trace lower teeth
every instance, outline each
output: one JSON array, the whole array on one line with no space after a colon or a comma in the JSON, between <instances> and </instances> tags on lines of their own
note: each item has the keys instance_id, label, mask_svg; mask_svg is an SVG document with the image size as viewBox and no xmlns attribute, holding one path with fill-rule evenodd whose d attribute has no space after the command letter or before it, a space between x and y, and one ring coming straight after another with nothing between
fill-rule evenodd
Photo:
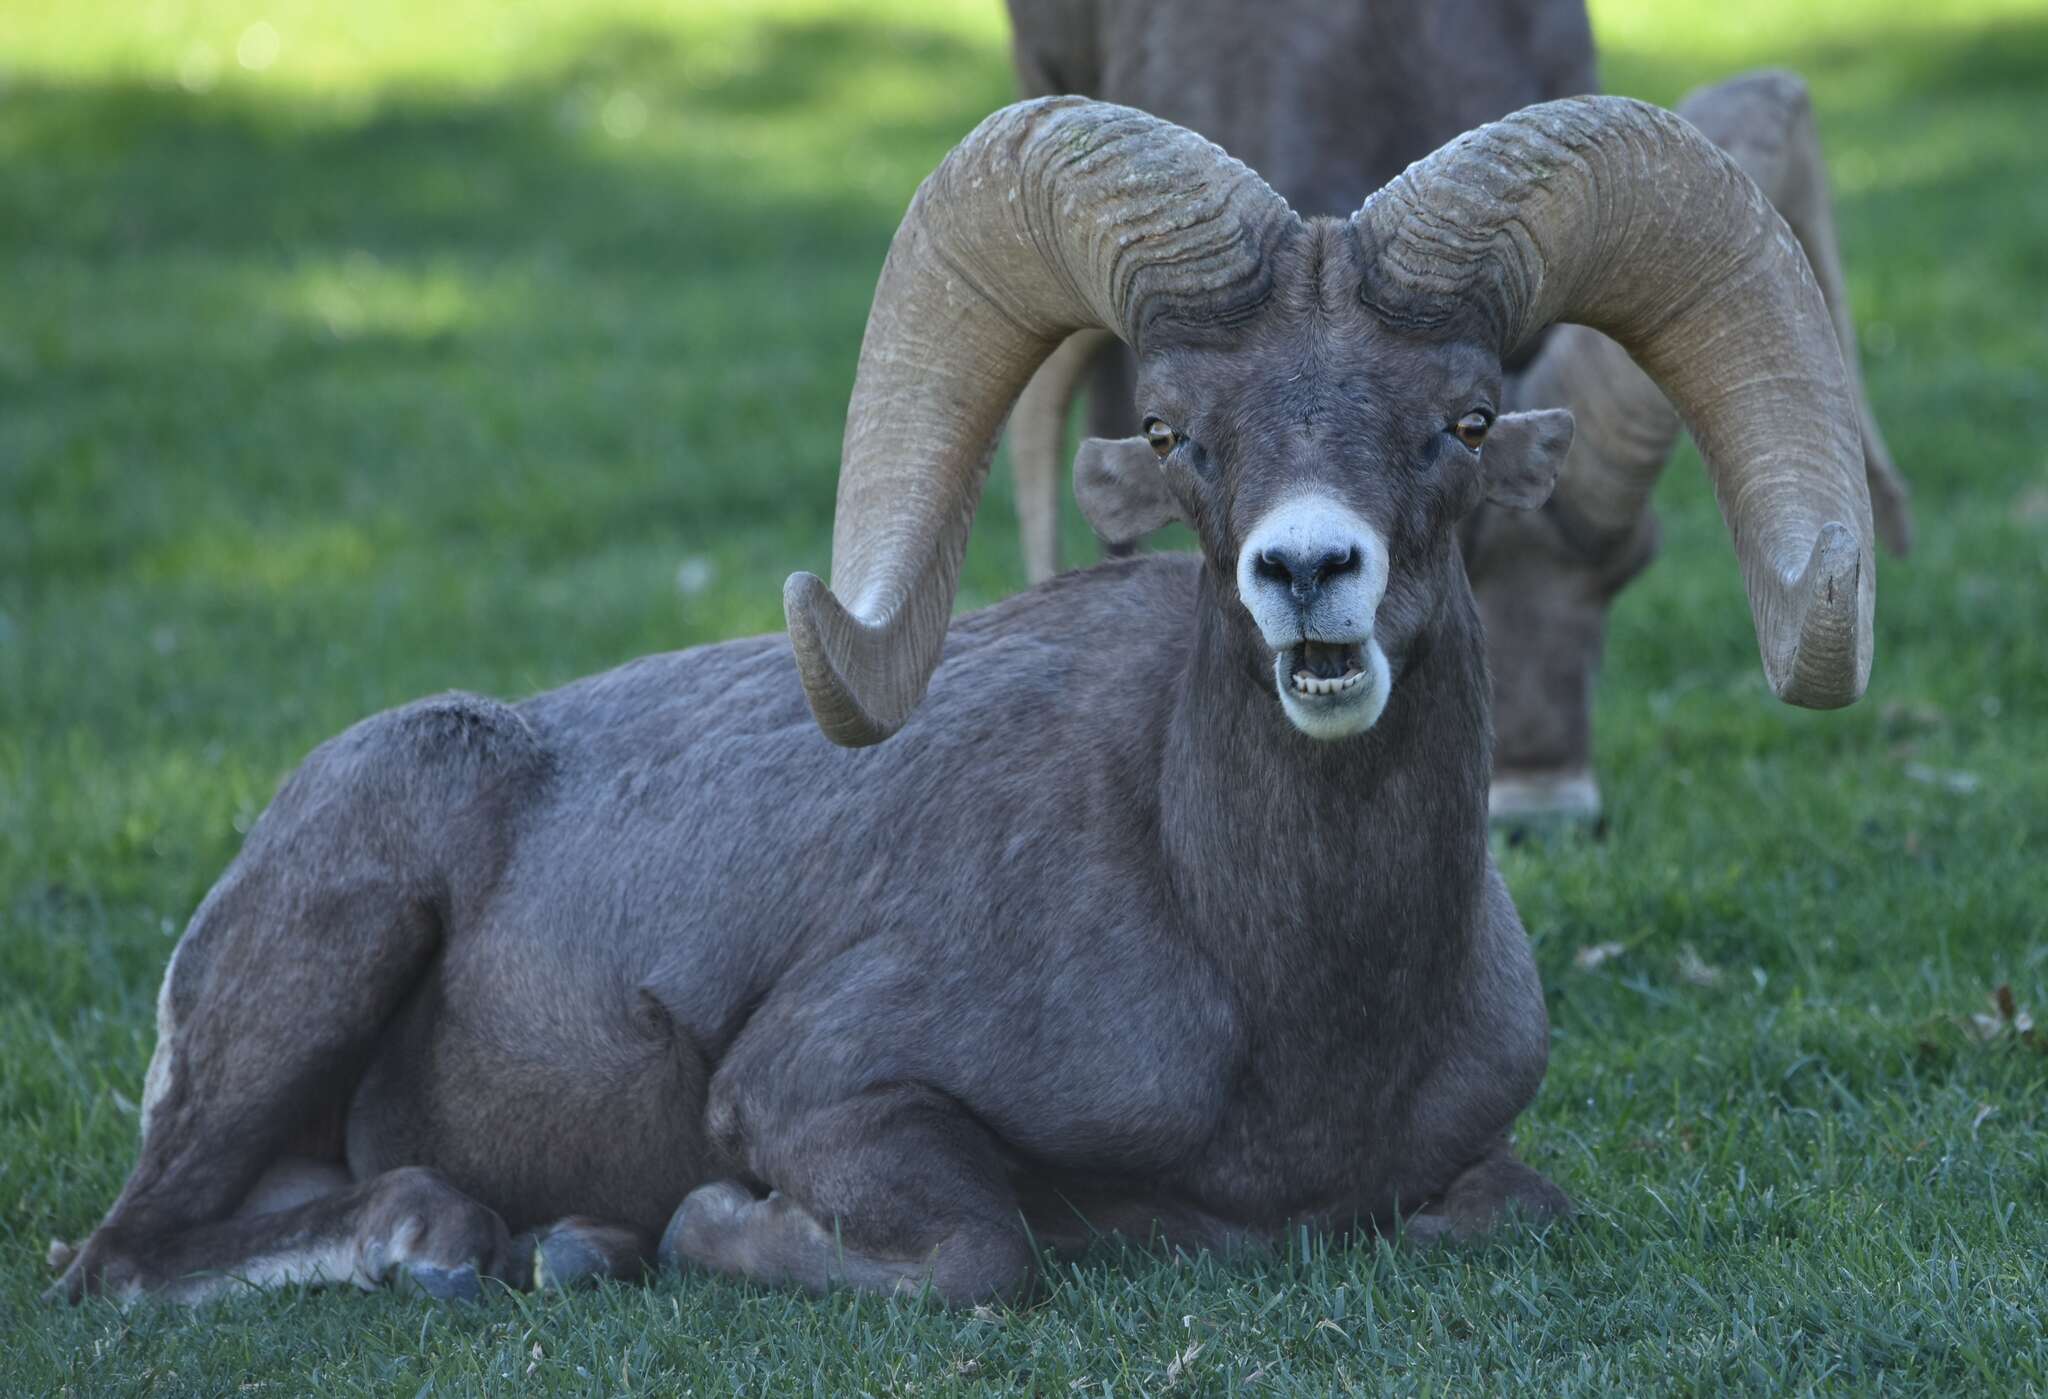
<instances>
[{"instance_id":1,"label":"lower teeth","mask_svg":"<svg viewBox=\"0 0 2048 1399\"><path fill-rule=\"evenodd\" d=\"M1304 671L1296 673L1293 678L1294 686L1297 692L1314 695L1325 695L1343 692L1351 688L1365 677L1362 671L1352 670L1340 678L1320 679Z\"/></svg>"}]
</instances>

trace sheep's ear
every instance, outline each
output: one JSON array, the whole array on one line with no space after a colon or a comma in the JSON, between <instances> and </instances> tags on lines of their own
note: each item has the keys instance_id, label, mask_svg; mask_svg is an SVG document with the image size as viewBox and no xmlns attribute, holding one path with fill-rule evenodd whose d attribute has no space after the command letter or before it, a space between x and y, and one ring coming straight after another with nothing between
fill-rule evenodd
<instances>
[{"instance_id":1,"label":"sheep's ear","mask_svg":"<svg viewBox=\"0 0 2048 1399\"><path fill-rule=\"evenodd\" d=\"M1495 504L1510 508L1529 509L1539 507L1549 498L1573 440L1575 426L1572 414L1564 408L1507 414L1497 419L1487 434L1480 455L1480 469L1485 482L1486 498Z\"/></svg>"},{"instance_id":2,"label":"sheep's ear","mask_svg":"<svg viewBox=\"0 0 2048 1399\"><path fill-rule=\"evenodd\" d=\"M1082 514L1105 545L1127 546L1180 517L1178 505L1166 487L1160 460L1146 437L1119 439L1088 438L1080 445L1074 461L1074 490Z\"/></svg>"}]
</instances>

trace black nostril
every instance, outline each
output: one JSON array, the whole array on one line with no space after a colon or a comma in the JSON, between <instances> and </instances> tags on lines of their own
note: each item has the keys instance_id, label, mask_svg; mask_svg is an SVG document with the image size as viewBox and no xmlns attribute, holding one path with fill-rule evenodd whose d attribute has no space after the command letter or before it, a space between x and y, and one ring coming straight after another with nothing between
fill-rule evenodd
<instances>
[{"instance_id":1,"label":"black nostril","mask_svg":"<svg viewBox=\"0 0 2048 1399\"><path fill-rule=\"evenodd\" d=\"M1311 601L1328 579L1355 571L1360 565L1360 555L1353 546L1327 549L1317 554L1294 554L1284 548L1269 548L1260 551L1253 559L1253 571L1260 579L1287 589L1302 604Z\"/></svg>"},{"instance_id":2,"label":"black nostril","mask_svg":"<svg viewBox=\"0 0 2048 1399\"><path fill-rule=\"evenodd\" d=\"M1353 571L1357 565L1357 552L1348 546L1340 550L1334 550L1327 553L1319 560L1313 575L1320 581Z\"/></svg>"}]
</instances>

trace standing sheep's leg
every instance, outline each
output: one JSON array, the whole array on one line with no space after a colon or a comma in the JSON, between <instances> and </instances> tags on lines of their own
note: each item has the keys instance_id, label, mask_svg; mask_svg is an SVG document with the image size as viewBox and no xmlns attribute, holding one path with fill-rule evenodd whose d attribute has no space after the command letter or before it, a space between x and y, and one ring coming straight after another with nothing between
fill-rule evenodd
<instances>
[{"instance_id":1,"label":"standing sheep's leg","mask_svg":"<svg viewBox=\"0 0 2048 1399\"><path fill-rule=\"evenodd\" d=\"M698 1188L682 1203L661 1242L663 1260L772 1284L798 1286L818 1294L837 1284L881 1292L931 1292L954 1306L1019 1294L1030 1282L1034 1259L1002 1161L989 1134L939 1093L905 1087L879 1090L807 1116L757 1141L750 1155L758 1170L778 1187L764 1199L729 1180Z\"/></svg>"},{"instance_id":2,"label":"standing sheep's leg","mask_svg":"<svg viewBox=\"0 0 2048 1399\"><path fill-rule=\"evenodd\" d=\"M1577 428L1554 497L1539 511L1513 511L1482 504L1467 520L1462 538L1468 573L1486 631L1489 669L1493 683L1495 738L1489 809L1496 823L1512 825L1598 821L1602 805L1592 763L1593 696L1603 653L1608 612L1615 595L1654 558L1659 530L1645 497L1678 438L1682 425L1661 392L1617 343L1583 326L1559 325L1509 394L1511 408L1569 408Z\"/></svg>"},{"instance_id":3,"label":"standing sheep's leg","mask_svg":"<svg viewBox=\"0 0 2048 1399\"><path fill-rule=\"evenodd\" d=\"M1080 377L1103 345L1114 338L1103 331L1082 331L1066 339L1043 364L1026 387L1010 415L1008 441L1027 580L1034 584L1052 577L1059 568L1059 521L1067 457L1065 450L1069 412Z\"/></svg>"},{"instance_id":4,"label":"standing sheep's leg","mask_svg":"<svg viewBox=\"0 0 2048 1399\"><path fill-rule=\"evenodd\" d=\"M419 1187L383 1177L334 1193L345 1107L385 1025L420 982L441 944L443 900L495 875L503 803L518 800L539 761L532 738L511 710L482 701L451 696L372 718L316 751L287 782L193 918L168 965L159 997L157 1046L143 1087L140 1158L103 1222L72 1258L55 1291L74 1300L95 1291L174 1284L187 1271L261 1262L245 1251L296 1238L305 1247L333 1245L360 1209L400 1207ZM478 1266L494 1266L503 1231L466 1216L453 1232L428 1229L429 1265L442 1267L449 1237L476 1243ZM278 1185L285 1158L309 1156L329 1179ZM255 1215L267 1198L298 1204Z\"/></svg>"},{"instance_id":5,"label":"standing sheep's leg","mask_svg":"<svg viewBox=\"0 0 2048 1399\"><path fill-rule=\"evenodd\" d=\"M1140 431L1141 425L1136 416L1136 359L1129 347L1111 338L1105 338L1089 366L1088 400L1086 416L1087 436L1111 440L1130 436ZM1103 554L1110 558L1128 557L1136 552L1137 541L1104 543Z\"/></svg>"}]
</instances>

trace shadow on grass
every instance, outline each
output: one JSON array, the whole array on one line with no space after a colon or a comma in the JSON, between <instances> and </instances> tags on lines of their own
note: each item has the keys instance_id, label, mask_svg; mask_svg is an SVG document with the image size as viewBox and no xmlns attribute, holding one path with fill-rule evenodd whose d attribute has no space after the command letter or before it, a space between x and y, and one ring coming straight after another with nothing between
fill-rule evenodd
<instances>
[{"instance_id":1,"label":"shadow on grass","mask_svg":"<svg viewBox=\"0 0 2048 1399\"><path fill-rule=\"evenodd\" d=\"M159 254L190 245L220 254L326 244L379 251L451 245L479 254L542 244L578 256L669 264L688 255L749 256L763 219L861 227L899 211L909 187L878 189L842 159L859 153L883 175L916 177L991 108L1011 96L1001 57L937 31L878 30L849 21L761 25L744 47L707 62L674 34L639 25L605 30L552 69L479 95L390 89L368 102L244 85L199 96L159 82L76 85L14 78L0 110L0 151L12 162L0 246L106 256ZM774 131L815 138L819 148L761 155L730 140L737 130L780 118ZM862 98L909 89L910 100L874 104L910 112L877 123ZM784 172L838 171L817 190L791 190ZM658 229L681 242L651 250L639 235ZM952 82L919 82L924 68L953 75Z\"/></svg>"},{"instance_id":2,"label":"shadow on grass","mask_svg":"<svg viewBox=\"0 0 2048 1399\"><path fill-rule=\"evenodd\" d=\"M194 554L193 532L259 533L315 506L424 538L493 537L513 552L584 553L657 517L796 531L822 548L845 400L875 270L914 185L957 138L1010 93L1001 56L937 31L883 30L838 20L763 26L736 45L696 48L644 26L607 30L551 70L482 95L392 91L366 106L246 87L204 96L140 82L86 87L17 80L1 110L0 254L19 268L26 293L0 330L0 383L40 406L0 427L17 525L0 524L0 551L19 586L168 559L150 538L181 531L172 553ZM861 108L871 94L892 114L876 121Z\"/></svg>"},{"instance_id":3,"label":"shadow on grass","mask_svg":"<svg viewBox=\"0 0 2048 1399\"><path fill-rule=\"evenodd\" d=\"M23 1339L14 1382L37 1391L326 1371L370 1389L487 1388L529 1369L539 1343L565 1386L578 1357L653 1344L691 1378L714 1358L774 1379L849 1362L844 1390L901 1382L901 1358L971 1353L984 1376L1058 1390L1132 1334L1164 1339L1165 1362L1231 1319L1203 1359L1280 1350L1281 1387L1333 1389L1345 1369L1473 1355L1472 1326L1550 1316L1480 1356L1532 1355L1568 1377L1605 1347L1659 1355L1748 1311L1745 1357L1789 1354L1768 1314L1789 1309L1828 1380L1818 1341L1914 1327L1997 1360L2039 1336L2029 1283L2037 1062L1954 1037L1920 1063L1915 1018L1978 1003L1983 974L2038 985L2039 725L2025 698L2043 691L2039 525L2014 525L2010 430L2039 388L2040 180L2028 177L2046 25L1885 36L1770 56L1815 78L1830 150L1867 168L1841 186L1852 279L1895 328L1896 349L1872 348L1872 388L1928 514L1920 559L1885 567L1881 693L1844 717L1766 713L1733 563L1696 468L1671 473L1666 559L1618 614L1602 726L1620 820L1608 845L1516 855L1509 873L1545 964L1560 1052L1527 1138L1616 1225L1563 1236L1563 1263L1385 1264L1372 1254L1186 1270L1086 1264L1039 1311L988 1329L668 1280L654 1291L451 1314L390 1298L260 1299L207 1316L29 1313L43 1241L88 1227L129 1163L153 986L174 932L304 748L376 708L450 685L512 695L649 650L773 625L782 574L823 563L844 398L881 250L916 179L1011 88L999 54L940 36L830 20L695 49L656 29L606 30L555 68L478 97L398 91L359 107L311 97L11 80L0 108L0 987L0 1199L0 1329ZM1969 801L1901 778L1879 707L1897 696L1940 707L1915 758L1985 776ZM1643 53L1609 52L1610 86L1665 101L1717 74ZM997 500L969 556L969 595L1015 583L1014 535ZM1954 1292L1914 1281L1926 1239L1954 1239ZM1612 978L1575 968L1577 946L1634 937ZM1671 977L1682 945L1727 973L1713 989ZM1702 1249L1664 1197L1725 1231ZM714 581L680 598L676 562L687 555Z\"/></svg>"},{"instance_id":4,"label":"shadow on grass","mask_svg":"<svg viewBox=\"0 0 2048 1399\"><path fill-rule=\"evenodd\" d=\"M592 547L657 510L824 533L841 415L873 275L909 191L949 145L1012 92L1001 54L938 31L831 20L774 24L710 45L641 24L601 30L552 68L479 96L392 91L367 104L242 87L203 96L141 83L75 87L18 79L0 110L0 149L11 170L0 190L0 250L32 285L0 335L0 382L60 411L0 430L0 449L26 502L132 481L164 438L220 429L258 396L305 394L292 484L327 506L351 488L322 467L314 430L337 429L358 497L363 476L478 466L463 479L517 487L538 504L569 506L550 482L521 475L520 460L545 456L551 474L623 472L644 485L607 515L604 488L584 479L581 509L498 508L468 491L455 510L399 483L398 513L442 531L515 539L545 517L548 553ZM1938 36L1875 33L1785 56L1827 89L1825 125L1879 124L1896 95L2029 93L2048 58L2048 25L2011 22ZM1877 195L1963 207L2008 173L2009 150L1987 142ZM177 389L208 422L154 421L147 434L99 418L86 445L71 426L142 376ZM225 493L190 506L226 513L279 487L276 451L240 464L232 430L207 470ZM68 552L61 535L25 538L0 536L37 576L135 557L133 533ZM1615 89L1671 100L1703 75L1643 54L1608 52L1607 79ZM439 401L376 402L404 374ZM186 512L160 499L160 524Z\"/></svg>"}]
</instances>

